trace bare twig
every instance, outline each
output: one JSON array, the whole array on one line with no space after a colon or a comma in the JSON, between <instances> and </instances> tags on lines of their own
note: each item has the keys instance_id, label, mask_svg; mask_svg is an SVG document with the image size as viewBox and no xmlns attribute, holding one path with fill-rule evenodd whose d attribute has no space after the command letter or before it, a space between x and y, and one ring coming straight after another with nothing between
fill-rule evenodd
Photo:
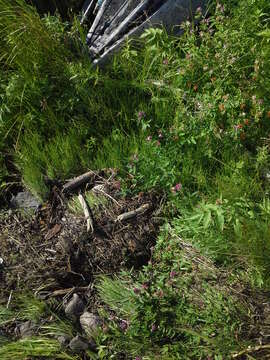
<instances>
[{"instance_id":1,"label":"bare twig","mask_svg":"<svg viewBox=\"0 0 270 360\"><path fill-rule=\"evenodd\" d=\"M79 194L78 198L83 209L84 213L87 223L87 231L88 233L91 229L92 234L94 231L93 220L91 215L91 211L90 208L82 194Z\"/></svg>"},{"instance_id":2,"label":"bare twig","mask_svg":"<svg viewBox=\"0 0 270 360\"><path fill-rule=\"evenodd\" d=\"M96 186L91 190L95 192L99 192L101 193L105 196L109 198L111 200L117 205L120 206L119 202L116 201L118 200L116 200L110 195L104 191L103 186L104 185L98 185Z\"/></svg>"},{"instance_id":3,"label":"bare twig","mask_svg":"<svg viewBox=\"0 0 270 360\"><path fill-rule=\"evenodd\" d=\"M12 298L13 290L11 290L9 296L8 301L6 307L8 309Z\"/></svg>"},{"instance_id":4,"label":"bare twig","mask_svg":"<svg viewBox=\"0 0 270 360\"><path fill-rule=\"evenodd\" d=\"M140 207L132 211L127 212L120 215L119 215L115 221L116 222L120 221L124 221L132 218L143 213L149 209L150 208L150 204L145 204Z\"/></svg>"}]
</instances>

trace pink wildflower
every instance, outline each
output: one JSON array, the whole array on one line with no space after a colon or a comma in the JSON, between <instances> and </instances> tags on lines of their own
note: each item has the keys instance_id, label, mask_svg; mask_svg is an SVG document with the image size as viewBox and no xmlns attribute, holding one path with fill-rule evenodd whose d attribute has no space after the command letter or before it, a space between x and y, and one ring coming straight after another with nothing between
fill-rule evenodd
<instances>
[{"instance_id":1,"label":"pink wildflower","mask_svg":"<svg viewBox=\"0 0 270 360\"><path fill-rule=\"evenodd\" d=\"M169 64L169 60L168 59L164 59L163 62L164 65L168 65Z\"/></svg>"},{"instance_id":2,"label":"pink wildflower","mask_svg":"<svg viewBox=\"0 0 270 360\"><path fill-rule=\"evenodd\" d=\"M175 271L171 271L170 274L170 278L173 279L177 274L177 272Z\"/></svg>"},{"instance_id":3,"label":"pink wildflower","mask_svg":"<svg viewBox=\"0 0 270 360\"><path fill-rule=\"evenodd\" d=\"M176 184L174 188L175 188L175 192L176 190L177 192L181 190L182 189L182 185L183 184L179 183L177 184Z\"/></svg>"},{"instance_id":4,"label":"pink wildflower","mask_svg":"<svg viewBox=\"0 0 270 360\"><path fill-rule=\"evenodd\" d=\"M146 115L144 111L139 111L138 114L138 119L140 120L146 116L144 115Z\"/></svg>"},{"instance_id":5,"label":"pink wildflower","mask_svg":"<svg viewBox=\"0 0 270 360\"><path fill-rule=\"evenodd\" d=\"M135 294L139 294L140 293L140 289L135 287L134 289L133 287L133 291Z\"/></svg>"}]
</instances>

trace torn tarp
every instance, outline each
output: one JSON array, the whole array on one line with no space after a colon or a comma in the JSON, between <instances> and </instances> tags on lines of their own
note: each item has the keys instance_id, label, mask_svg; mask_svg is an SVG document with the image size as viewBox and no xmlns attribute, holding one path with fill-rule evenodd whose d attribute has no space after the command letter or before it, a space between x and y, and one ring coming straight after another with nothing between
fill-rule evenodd
<instances>
[{"instance_id":1,"label":"torn tarp","mask_svg":"<svg viewBox=\"0 0 270 360\"><path fill-rule=\"evenodd\" d=\"M207 0L86 0L83 9L82 22L85 22L90 17L94 19L89 30L87 37L87 44L94 64L102 65L109 59L111 55L118 51L125 42L128 37L135 37L141 35L146 28L162 26L169 32L176 34L180 34L180 27L181 23L191 17L198 7L205 7Z\"/></svg>"}]
</instances>

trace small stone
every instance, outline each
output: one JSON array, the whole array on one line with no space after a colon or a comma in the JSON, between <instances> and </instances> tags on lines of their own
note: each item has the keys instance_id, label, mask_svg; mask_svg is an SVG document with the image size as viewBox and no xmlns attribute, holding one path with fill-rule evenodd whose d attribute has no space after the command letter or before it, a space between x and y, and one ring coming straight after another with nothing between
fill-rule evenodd
<instances>
[{"instance_id":1,"label":"small stone","mask_svg":"<svg viewBox=\"0 0 270 360\"><path fill-rule=\"evenodd\" d=\"M74 319L78 318L83 312L85 308L85 306L84 304L78 295L75 293L72 298L67 304L65 308L65 313L69 318Z\"/></svg>"},{"instance_id":2,"label":"small stone","mask_svg":"<svg viewBox=\"0 0 270 360\"><path fill-rule=\"evenodd\" d=\"M17 208L22 208L27 211L28 210L30 209L37 210L41 205L40 201L35 197L28 191L22 191L24 192L20 192L15 196L13 196L10 202L11 206Z\"/></svg>"},{"instance_id":3,"label":"small stone","mask_svg":"<svg viewBox=\"0 0 270 360\"><path fill-rule=\"evenodd\" d=\"M58 336L57 339L61 345L61 346L66 347L68 346L71 339L70 336L63 334L65 335Z\"/></svg>"},{"instance_id":4,"label":"small stone","mask_svg":"<svg viewBox=\"0 0 270 360\"><path fill-rule=\"evenodd\" d=\"M61 240L57 242L56 246L57 250L63 252L65 254L69 254L71 253L73 249L73 245L71 239L67 238L62 238Z\"/></svg>"},{"instance_id":5,"label":"small stone","mask_svg":"<svg viewBox=\"0 0 270 360\"><path fill-rule=\"evenodd\" d=\"M80 323L82 328L89 337L93 336L97 331L100 328L101 322L100 318L96 315L92 313L85 311L80 317Z\"/></svg>"},{"instance_id":6,"label":"small stone","mask_svg":"<svg viewBox=\"0 0 270 360\"><path fill-rule=\"evenodd\" d=\"M33 321L30 320L23 323L19 326L19 333L22 339L23 338L24 338L32 336L34 334L35 324Z\"/></svg>"},{"instance_id":7,"label":"small stone","mask_svg":"<svg viewBox=\"0 0 270 360\"><path fill-rule=\"evenodd\" d=\"M79 352L87 350L89 347L88 343L83 338L78 335L72 339L69 344L69 348L74 352Z\"/></svg>"}]
</instances>

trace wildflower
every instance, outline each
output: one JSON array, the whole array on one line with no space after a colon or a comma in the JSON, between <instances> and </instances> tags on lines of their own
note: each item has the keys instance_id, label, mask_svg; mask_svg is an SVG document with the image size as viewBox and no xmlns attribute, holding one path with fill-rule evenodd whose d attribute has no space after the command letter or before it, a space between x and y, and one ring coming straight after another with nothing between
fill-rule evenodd
<instances>
[{"instance_id":1,"label":"wildflower","mask_svg":"<svg viewBox=\"0 0 270 360\"><path fill-rule=\"evenodd\" d=\"M158 146L162 145L161 144L160 141L157 141L156 144Z\"/></svg>"},{"instance_id":2,"label":"wildflower","mask_svg":"<svg viewBox=\"0 0 270 360\"><path fill-rule=\"evenodd\" d=\"M168 65L169 64L169 60L168 59L164 59L163 61L163 65Z\"/></svg>"},{"instance_id":3,"label":"wildflower","mask_svg":"<svg viewBox=\"0 0 270 360\"><path fill-rule=\"evenodd\" d=\"M199 7L196 9L196 13L201 13L202 12L202 8L200 7Z\"/></svg>"},{"instance_id":4,"label":"wildflower","mask_svg":"<svg viewBox=\"0 0 270 360\"><path fill-rule=\"evenodd\" d=\"M242 129L243 125L242 124L238 124L234 126L234 127L236 131L240 129Z\"/></svg>"},{"instance_id":5,"label":"wildflower","mask_svg":"<svg viewBox=\"0 0 270 360\"><path fill-rule=\"evenodd\" d=\"M139 111L138 114L138 119L140 120L146 116L144 115L146 115L144 111Z\"/></svg>"},{"instance_id":6,"label":"wildflower","mask_svg":"<svg viewBox=\"0 0 270 360\"><path fill-rule=\"evenodd\" d=\"M138 355L137 357L136 355L135 360L141 360L141 359Z\"/></svg>"},{"instance_id":7,"label":"wildflower","mask_svg":"<svg viewBox=\"0 0 270 360\"><path fill-rule=\"evenodd\" d=\"M151 332L155 332L157 329L157 327L155 323L154 323L151 328Z\"/></svg>"},{"instance_id":8,"label":"wildflower","mask_svg":"<svg viewBox=\"0 0 270 360\"><path fill-rule=\"evenodd\" d=\"M161 139L163 138L163 135L161 131L159 131L158 138Z\"/></svg>"},{"instance_id":9,"label":"wildflower","mask_svg":"<svg viewBox=\"0 0 270 360\"><path fill-rule=\"evenodd\" d=\"M138 161L138 156L135 152L135 154L133 154L132 159L134 161Z\"/></svg>"},{"instance_id":10,"label":"wildflower","mask_svg":"<svg viewBox=\"0 0 270 360\"><path fill-rule=\"evenodd\" d=\"M200 31L199 36L202 38L204 36L204 32L202 31Z\"/></svg>"},{"instance_id":11,"label":"wildflower","mask_svg":"<svg viewBox=\"0 0 270 360\"><path fill-rule=\"evenodd\" d=\"M123 331L127 330L128 326L128 322L125 320L121 320L119 327L120 325L120 327Z\"/></svg>"},{"instance_id":12,"label":"wildflower","mask_svg":"<svg viewBox=\"0 0 270 360\"><path fill-rule=\"evenodd\" d=\"M182 185L183 184L179 183L177 184L176 184L174 188L175 188L176 191L180 191L182 189Z\"/></svg>"},{"instance_id":13,"label":"wildflower","mask_svg":"<svg viewBox=\"0 0 270 360\"><path fill-rule=\"evenodd\" d=\"M170 274L170 278L173 279L177 274L177 272L175 271L171 271Z\"/></svg>"},{"instance_id":14,"label":"wildflower","mask_svg":"<svg viewBox=\"0 0 270 360\"><path fill-rule=\"evenodd\" d=\"M149 143L152 139L152 136L149 135L146 139Z\"/></svg>"},{"instance_id":15,"label":"wildflower","mask_svg":"<svg viewBox=\"0 0 270 360\"><path fill-rule=\"evenodd\" d=\"M180 183L178 184L177 184L173 187L171 189L172 193L175 194L181 190L182 186Z\"/></svg>"},{"instance_id":16,"label":"wildflower","mask_svg":"<svg viewBox=\"0 0 270 360\"><path fill-rule=\"evenodd\" d=\"M149 287L148 283L144 283L143 282L142 287L144 290L148 290L149 288Z\"/></svg>"},{"instance_id":17,"label":"wildflower","mask_svg":"<svg viewBox=\"0 0 270 360\"><path fill-rule=\"evenodd\" d=\"M205 71L209 70L208 69L208 66L204 66L203 69Z\"/></svg>"},{"instance_id":18,"label":"wildflower","mask_svg":"<svg viewBox=\"0 0 270 360\"><path fill-rule=\"evenodd\" d=\"M134 286L133 291L135 294L139 294L140 293L140 289L135 287Z\"/></svg>"}]
</instances>

